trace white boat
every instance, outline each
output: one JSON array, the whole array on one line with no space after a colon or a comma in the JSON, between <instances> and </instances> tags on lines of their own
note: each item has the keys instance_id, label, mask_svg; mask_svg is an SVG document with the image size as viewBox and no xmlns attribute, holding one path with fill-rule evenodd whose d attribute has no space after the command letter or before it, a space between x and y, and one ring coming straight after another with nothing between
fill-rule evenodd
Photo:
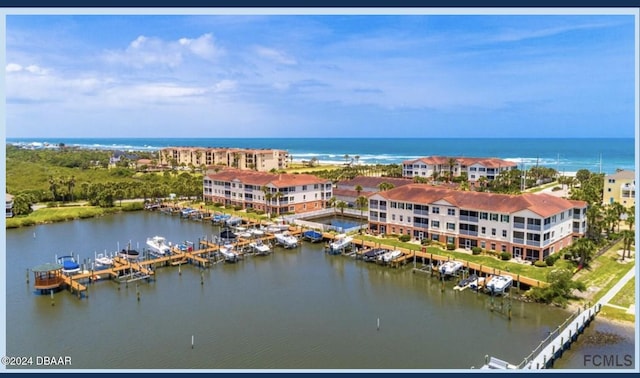
<instances>
[{"instance_id":1,"label":"white boat","mask_svg":"<svg viewBox=\"0 0 640 378\"><path fill-rule=\"evenodd\" d=\"M277 224L271 223L266 226L266 231L272 233L280 233L284 231L288 231L289 227L289 225L285 224Z\"/></svg>"},{"instance_id":2,"label":"white boat","mask_svg":"<svg viewBox=\"0 0 640 378\"><path fill-rule=\"evenodd\" d=\"M228 244L220 247L219 251L222 256L224 257L225 261L229 262L233 262L237 261L238 257L238 256L233 250L233 246Z\"/></svg>"},{"instance_id":3,"label":"white boat","mask_svg":"<svg viewBox=\"0 0 640 378\"><path fill-rule=\"evenodd\" d=\"M440 273L446 276L452 276L456 275L459 270L463 268L463 263L458 261L447 261L442 264L439 269Z\"/></svg>"},{"instance_id":4,"label":"white boat","mask_svg":"<svg viewBox=\"0 0 640 378\"><path fill-rule=\"evenodd\" d=\"M113 259L105 253L100 253L95 255L94 262L94 267L96 270L101 269L105 269L111 267L113 264Z\"/></svg>"},{"instance_id":5,"label":"white boat","mask_svg":"<svg viewBox=\"0 0 640 378\"><path fill-rule=\"evenodd\" d=\"M340 235L336 235L336 237L333 242L330 243L330 252L335 253L339 253L341 252L345 249L351 246L352 240L353 242L353 237L349 236L345 234L338 234Z\"/></svg>"},{"instance_id":6,"label":"white boat","mask_svg":"<svg viewBox=\"0 0 640 378\"><path fill-rule=\"evenodd\" d=\"M502 294L511 286L513 282L513 277L509 276L498 275L493 277L486 285L486 289L489 293L496 294Z\"/></svg>"},{"instance_id":7,"label":"white boat","mask_svg":"<svg viewBox=\"0 0 640 378\"><path fill-rule=\"evenodd\" d=\"M247 231L253 235L253 236L258 237L259 237L264 235L264 231L261 230L256 228L252 228Z\"/></svg>"},{"instance_id":8,"label":"white boat","mask_svg":"<svg viewBox=\"0 0 640 378\"><path fill-rule=\"evenodd\" d=\"M485 277L476 277L476 279L470 282L472 283L469 284L469 288L475 291L479 290L480 288L484 287L484 286L486 279Z\"/></svg>"},{"instance_id":9,"label":"white boat","mask_svg":"<svg viewBox=\"0 0 640 378\"><path fill-rule=\"evenodd\" d=\"M285 248L294 248L298 246L298 239L287 232L282 232L274 234L274 235L276 242L276 244L283 246Z\"/></svg>"},{"instance_id":10,"label":"white boat","mask_svg":"<svg viewBox=\"0 0 640 378\"><path fill-rule=\"evenodd\" d=\"M402 252L398 250L393 250L383 254L378 257L379 261L384 263L388 263L401 256L402 256Z\"/></svg>"},{"instance_id":11,"label":"white boat","mask_svg":"<svg viewBox=\"0 0 640 378\"><path fill-rule=\"evenodd\" d=\"M271 248L267 244L261 243L263 242L259 240L249 244L249 245L256 254L261 255L265 255L270 253L271 252Z\"/></svg>"},{"instance_id":12,"label":"white boat","mask_svg":"<svg viewBox=\"0 0 640 378\"><path fill-rule=\"evenodd\" d=\"M242 218L237 216L232 216L224 221L227 226L238 226L242 224Z\"/></svg>"},{"instance_id":13,"label":"white boat","mask_svg":"<svg viewBox=\"0 0 640 378\"><path fill-rule=\"evenodd\" d=\"M67 255L69 256L62 256L57 258L58 263L62 265L62 272L67 275L71 275L80 272L80 265L76 262L76 258L72 255Z\"/></svg>"},{"instance_id":14,"label":"white boat","mask_svg":"<svg viewBox=\"0 0 640 378\"><path fill-rule=\"evenodd\" d=\"M162 256L170 254L171 250L170 246L166 242L166 238L159 236L155 236L147 239L146 243L149 248L150 253L157 256Z\"/></svg>"}]
</instances>

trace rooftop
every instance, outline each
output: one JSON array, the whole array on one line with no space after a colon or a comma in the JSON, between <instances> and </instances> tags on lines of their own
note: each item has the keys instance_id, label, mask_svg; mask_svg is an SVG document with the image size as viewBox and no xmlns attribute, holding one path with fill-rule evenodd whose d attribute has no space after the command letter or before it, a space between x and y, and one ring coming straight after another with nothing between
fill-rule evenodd
<instances>
[{"instance_id":1,"label":"rooftop","mask_svg":"<svg viewBox=\"0 0 640 378\"><path fill-rule=\"evenodd\" d=\"M543 217L551 216L560 212L577 207L587 207L587 202L569 200L545 194L526 193L521 195L513 195L454 190L437 187L426 184L411 184L379 193L386 199L400 201L430 204L442 201L459 208L467 209L493 211L503 213L512 213L523 210L529 210Z\"/></svg>"}]
</instances>

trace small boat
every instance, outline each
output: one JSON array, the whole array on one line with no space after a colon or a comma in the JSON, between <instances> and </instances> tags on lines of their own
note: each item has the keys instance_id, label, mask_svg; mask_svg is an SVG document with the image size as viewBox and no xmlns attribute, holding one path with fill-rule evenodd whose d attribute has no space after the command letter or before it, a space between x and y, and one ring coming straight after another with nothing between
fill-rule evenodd
<instances>
[{"instance_id":1,"label":"small boat","mask_svg":"<svg viewBox=\"0 0 640 378\"><path fill-rule=\"evenodd\" d=\"M156 236L147 239L146 243L149 248L150 254L157 256L164 256L170 254L171 250L170 246L166 244L166 239L161 236Z\"/></svg>"},{"instance_id":2,"label":"small boat","mask_svg":"<svg viewBox=\"0 0 640 378\"><path fill-rule=\"evenodd\" d=\"M384 249L376 248L378 249L373 249L368 251L363 254L363 260L367 262L371 262L375 261L378 257L389 251Z\"/></svg>"},{"instance_id":3,"label":"small boat","mask_svg":"<svg viewBox=\"0 0 640 378\"><path fill-rule=\"evenodd\" d=\"M234 241L237 239L237 235L230 229L226 228L220 232L220 239L222 239L224 241Z\"/></svg>"},{"instance_id":4,"label":"small boat","mask_svg":"<svg viewBox=\"0 0 640 378\"><path fill-rule=\"evenodd\" d=\"M469 288L475 291L477 291L484 287L488 277L478 277L468 285Z\"/></svg>"},{"instance_id":5,"label":"small boat","mask_svg":"<svg viewBox=\"0 0 640 378\"><path fill-rule=\"evenodd\" d=\"M100 253L95 255L94 262L94 269L98 270L110 268L113 264L113 259L109 256L106 255L106 253Z\"/></svg>"},{"instance_id":6,"label":"small boat","mask_svg":"<svg viewBox=\"0 0 640 378\"><path fill-rule=\"evenodd\" d=\"M219 250L220 254L224 257L225 261L230 262L236 262L238 259L238 255L233 251L233 247L234 246L226 244L228 245L221 246Z\"/></svg>"},{"instance_id":7,"label":"small boat","mask_svg":"<svg viewBox=\"0 0 640 378\"><path fill-rule=\"evenodd\" d=\"M130 260L134 260L139 258L140 254L137 250L134 250L129 248L127 249L123 249L117 253L119 256Z\"/></svg>"},{"instance_id":8,"label":"small boat","mask_svg":"<svg viewBox=\"0 0 640 378\"><path fill-rule=\"evenodd\" d=\"M232 216L228 218L223 222L228 226L237 226L241 224L242 224L242 218L237 216Z\"/></svg>"},{"instance_id":9,"label":"small boat","mask_svg":"<svg viewBox=\"0 0 640 378\"><path fill-rule=\"evenodd\" d=\"M504 294L512 285L514 279L510 276L502 275L498 275L493 277L486 285L486 291L492 294Z\"/></svg>"},{"instance_id":10,"label":"small boat","mask_svg":"<svg viewBox=\"0 0 640 378\"><path fill-rule=\"evenodd\" d=\"M313 230L308 230L303 233L303 238L313 243L318 242L323 240L323 234L320 232Z\"/></svg>"},{"instance_id":11,"label":"small boat","mask_svg":"<svg viewBox=\"0 0 640 378\"><path fill-rule=\"evenodd\" d=\"M477 276L476 274L473 274L468 277L464 279L460 280L460 281L454 288L454 290L460 290L460 291L464 290L469 287L472 282L476 281L478 277Z\"/></svg>"},{"instance_id":12,"label":"small boat","mask_svg":"<svg viewBox=\"0 0 640 378\"><path fill-rule=\"evenodd\" d=\"M287 232L282 232L274 234L276 244L280 245L285 248L294 248L298 246L298 239Z\"/></svg>"},{"instance_id":13,"label":"small boat","mask_svg":"<svg viewBox=\"0 0 640 378\"><path fill-rule=\"evenodd\" d=\"M62 265L62 272L65 274L69 275L77 273L80 271L80 266L72 255L68 255L70 256L62 256L57 258L58 262L58 263Z\"/></svg>"},{"instance_id":14,"label":"small boat","mask_svg":"<svg viewBox=\"0 0 640 378\"><path fill-rule=\"evenodd\" d=\"M463 268L463 263L458 261L447 261L442 264L439 269L439 272L445 276L455 276L459 270Z\"/></svg>"},{"instance_id":15,"label":"small boat","mask_svg":"<svg viewBox=\"0 0 640 378\"><path fill-rule=\"evenodd\" d=\"M403 254L401 251L397 250L394 250L386 252L378 257L378 261L384 263L384 264L389 263Z\"/></svg>"},{"instance_id":16,"label":"small boat","mask_svg":"<svg viewBox=\"0 0 640 378\"><path fill-rule=\"evenodd\" d=\"M261 230L256 228L253 228L248 230L248 232L252 234L252 235L256 237L260 237L264 235L264 231Z\"/></svg>"},{"instance_id":17,"label":"small boat","mask_svg":"<svg viewBox=\"0 0 640 378\"><path fill-rule=\"evenodd\" d=\"M266 231L270 233L278 233L289 230L289 225L285 224L277 224L271 223L266 226Z\"/></svg>"},{"instance_id":18,"label":"small boat","mask_svg":"<svg viewBox=\"0 0 640 378\"><path fill-rule=\"evenodd\" d=\"M185 208L180 211L180 214L182 218L187 218L193 213L197 211L196 209L189 208Z\"/></svg>"},{"instance_id":19,"label":"small boat","mask_svg":"<svg viewBox=\"0 0 640 378\"><path fill-rule=\"evenodd\" d=\"M269 245L263 243L263 242L259 240L249 244L249 246L256 254L261 255L266 255L270 253L271 251L271 247L270 249Z\"/></svg>"},{"instance_id":20,"label":"small boat","mask_svg":"<svg viewBox=\"0 0 640 378\"><path fill-rule=\"evenodd\" d=\"M216 224L223 223L229 218L232 217L228 214L225 214L221 213L219 214L215 214L211 219L212 223Z\"/></svg>"},{"instance_id":21,"label":"small boat","mask_svg":"<svg viewBox=\"0 0 640 378\"><path fill-rule=\"evenodd\" d=\"M330 243L329 248L330 253L335 254L339 253L346 249L350 247L353 239L351 236L347 236L346 234L338 234L340 235L336 235L336 239L334 239L334 241Z\"/></svg>"}]
</instances>

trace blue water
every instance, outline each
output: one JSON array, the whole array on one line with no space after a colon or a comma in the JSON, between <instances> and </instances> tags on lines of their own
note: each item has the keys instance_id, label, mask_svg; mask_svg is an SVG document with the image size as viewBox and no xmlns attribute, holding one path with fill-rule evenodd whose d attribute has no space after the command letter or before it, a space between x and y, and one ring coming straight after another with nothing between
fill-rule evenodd
<instances>
[{"instance_id":1,"label":"blue water","mask_svg":"<svg viewBox=\"0 0 640 378\"><path fill-rule=\"evenodd\" d=\"M593 172L613 173L617 169L635 169L635 140L631 138L564 138L550 139L528 138L365 138L62 138L56 139L34 138L8 138L6 142L29 144L33 142L92 148L153 151L164 147L177 146L260 148L283 149L289 151L295 161L308 160L315 157L322 163L345 163L345 155L349 155L349 160L357 155L360 164L390 164L432 155L478 157L496 157L516 162L523 167L530 167L537 164L553 168L561 172L574 172L580 169L587 169Z\"/></svg>"}]
</instances>

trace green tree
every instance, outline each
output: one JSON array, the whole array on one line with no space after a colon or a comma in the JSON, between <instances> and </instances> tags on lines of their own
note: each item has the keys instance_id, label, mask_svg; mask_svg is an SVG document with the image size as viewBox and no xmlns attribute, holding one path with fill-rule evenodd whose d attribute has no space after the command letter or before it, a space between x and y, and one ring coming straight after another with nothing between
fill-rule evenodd
<instances>
[{"instance_id":1,"label":"green tree","mask_svg":"<svg viewBox=\"0 0 640 378\"><path fill-rule=\"evenodd\" d=\"M573 257L579 259L579 268L583 268L588 266L592 259L596 249L596 245L590 240L586 238L581 238L574 241L572 245L569 247L569 251L572 253Z\"/></svg>"},{"instance_id":2,"label":"green tree","mask_svg":"<svg viewBox=\"0 0 640 378\"><path fill-rule=\"evenodd\" d=\"M343 201L338 201L335 206L336 206L336 208L340 209L341 215L344 215L344 210L347 206L347 203Z\"/></svg>"},{"instance_id":3,"label":"green tree","mask_svg":"<svg viewBox=\"0 0 640 378\"><path fill-rule=\"evenodd\" d=\"M26 215L32 212L33 210L30 206L35 202L32 195L25 193L20 193L15 196L13 200L13 211L14 215Z\"/></svg>"},{"instance_id":4,"label":"green tree","mask_svg":"<svg viewBox=\"0 0 640 378\"><path fill-rule=\"evenodd\" d=\"M623 230L622 233L623 241L623 245L622 260L624 260L626 252L627 254L628 252L628 257L631 258L631 246L635 239L635 231L631 229L629 230Z\"/></svg>"},{"instance_id":5,"label":"green tree","mask_svg":"<svg viewBox=\"0 0 640 378\"><path fill-rule=\"evenodd\" d=\"M548 286L541 288L540 287L532 288L529 294L536 301L547 303L556 303L566 307L568 299L573 298L572 294L573 290L583 291L587 288L584 283L580 281L574 281L572 278L573 274L570 270L562 268L549 271L547 278Z\"/></svg>"},{"instance_id":6,"label":"green tree","mask_svg":"<svg viewBox=\"0 0 640 378\"><path fill-rule=\"evenodd\" d=\"M384 191L389 190L394 188L395 186L391 183L384 181L379 184L378 187L380 191Z\"/></svg>"}]
</instances>

